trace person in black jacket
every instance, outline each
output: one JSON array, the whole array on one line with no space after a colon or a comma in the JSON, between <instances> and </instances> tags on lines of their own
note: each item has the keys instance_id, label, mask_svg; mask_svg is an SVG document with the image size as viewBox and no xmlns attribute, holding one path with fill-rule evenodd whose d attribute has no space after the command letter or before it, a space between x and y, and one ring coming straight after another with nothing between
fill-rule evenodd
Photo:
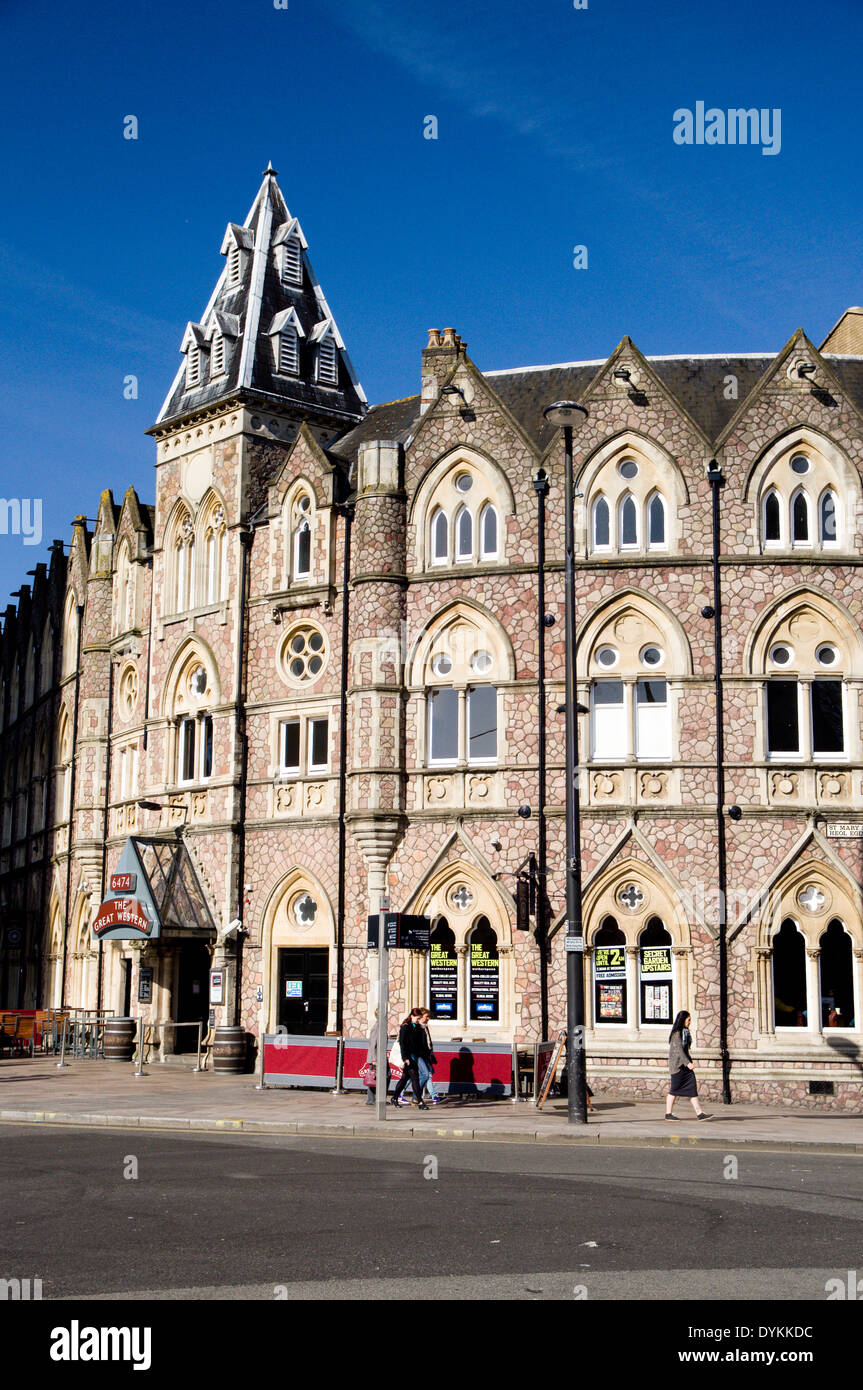
<instances>
[{"instance_id":1,"label":"person in black jacket","mask_svg":"<svg viewBox=\"0 0 863 1390\"><path fill-rule=\"evenodd\" d=\"M669 1064L670 1080L666 1103L666 1120L672 1120L675 1098L685 1097L690 1099L698 1120L711 1118L701 1108L697 1093L697 1087L693 1063L691 1057L692 1039L689 1026L691 1017L687 1011L683 1010L677 1014L669 1038Z\"/></svg>"},{"instance_id":2,"label":"person in black jacket","mask_svg":"<svg viewBox=\"0 0 863 1390\"><path fill-rule=\"evenodd\" d=\"M403 1063L403 1071L389 1103L395 1106L401 1104L400 1099L409 1079L412 1086L417 1107L424 1110L428 1108L422 1099L422 1090L418 1070L418 1059L422 1054L426 1039L419 1022L421 1010L415 1007L400 1026L398 1041Z\"/></svg>"}]
</instances>

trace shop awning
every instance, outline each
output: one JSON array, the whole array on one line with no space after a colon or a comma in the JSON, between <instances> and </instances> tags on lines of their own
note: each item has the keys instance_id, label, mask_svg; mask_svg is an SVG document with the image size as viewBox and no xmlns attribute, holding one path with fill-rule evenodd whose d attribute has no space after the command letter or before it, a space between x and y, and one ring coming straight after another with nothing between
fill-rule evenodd
<instances>
[{"instance_id":1,"label":"shop awning","mask_svg":"<svg viewBox=\"0 0 863 1390\"><path fill-rule=\"evenodd\" d=\"M110 877L108 891L93 924L93 936L100 940L155 940L167 929L194 929L209 933L215 932L214 919L185 844L179 839L170 841L131 836L125 843L114 873Z\"/></svg>"}]
</instances>

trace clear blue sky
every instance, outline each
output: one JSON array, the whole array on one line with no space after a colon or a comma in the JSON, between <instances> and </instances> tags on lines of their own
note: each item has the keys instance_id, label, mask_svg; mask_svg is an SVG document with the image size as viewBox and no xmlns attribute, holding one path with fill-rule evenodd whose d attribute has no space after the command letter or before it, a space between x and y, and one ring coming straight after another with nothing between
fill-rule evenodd
<instances>
[{"instance_id":1,"label":"clear blue sky","mask_svg":"<svg viewBox=\"0 0 863 1390\"><path fill-rule=\"evenodd\" d=\"M627 332L646 353L777 350L798 325L819 342L845 306L861 302L860 60L863 19L861 0L731 0L709 5L669 0L589 0L585 11L564 0L291 0L284 11L268 0L101 0L3 0L0 4L0 102L4 131L0 271L2 302L2 495L44 498L43 546L0 535L0 606L79 510L93 516L104 485L119 499L130 482L148 502L154 498L153 443L146 436L176 369L183 325L201 314L222 264L218 251L226 223L244 219L269 158L309 241L311 257L371 402L415 393L427 327L455 325L481 369L604 357ZM673 112L702 100L709 106L781 108L781 152L674 144ZM139 400L123 400L125 375L139 377ZM123 117L139 120L139 140L123 140ZM575 244L588 247L588 270L571 265ZM439 139L423 139L425 116L438 117Z\"/></svg>"}]
</instances>

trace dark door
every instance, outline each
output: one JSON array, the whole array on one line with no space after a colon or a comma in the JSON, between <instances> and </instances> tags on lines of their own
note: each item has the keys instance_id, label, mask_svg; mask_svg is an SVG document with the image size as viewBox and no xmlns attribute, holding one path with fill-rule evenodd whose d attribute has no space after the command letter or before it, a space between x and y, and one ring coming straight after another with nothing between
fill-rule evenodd
<instances>
[{"instance_id":1,"label":"dark door","mask_svg":"<svg viewBox=\"0 0 863 1390\"><path fill-rule=\"evenodd\" d=\"M327 948L284 948L279 950L279 990L278 1023L286 1028L289 1034L324 1035L327 1023L329 952Z\"/></svg>"},{"instance_id":2,"label":"dark door","mask_svg":"<svg viewBox=\"0 0 863 1390\"><path fill-rule=\"evenodd\" d=\"M204 943L186 941L180 945L176 994L175 1021L182 1023L202 1021L205 1032L209 1014L209 986L210 952ZM189 1027L176 1029L175 1053L188 1052L197 1049L197 1029Z\"/></svg>"},{"instance_id":3,"label":"dark door","mask_svg":"<svg viewBox=\"0 0 863 1390\"><path fill-rule=\"evenodd\" d=\"M131 1013L131 995L132 963L131 959L126 958L122 960L123 978L122 988L123 996L123 1000L121 1012L122 1017L129 1017Z\"/></svg>"}]
</instances>

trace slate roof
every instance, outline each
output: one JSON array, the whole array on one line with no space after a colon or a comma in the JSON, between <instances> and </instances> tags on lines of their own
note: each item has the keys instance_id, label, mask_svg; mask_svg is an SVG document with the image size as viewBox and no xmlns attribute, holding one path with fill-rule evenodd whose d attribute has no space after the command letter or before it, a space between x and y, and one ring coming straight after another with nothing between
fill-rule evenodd
<instances>
[{"instance_id":1,"label":"slate roof","mask_svg":"<svg viewBox=\"0 0 863 1390\"><path fill-rule=\"evenodd\" d=\"M703 431L710 443L714 442L775 359L775 353L710 356L651 357L645 358L671 395ZM605 361L596 361L489 372L482 374L536 445L544 450L553 433L542 414L544 407L557 399L583 400L589 387L605 365ZM390 439L406 443L415 431L421 415L419 395L373 407L358 425L348 430L329 450L347 460L355 461L360 444L371 439ZM826 354L826 359L853 401L863 408L863 357L839 357ZM726 378L733 375L737 380L737 399L725 399Z\"/></svg>"},{"instance_id":2,"label":"slate roof","mask_svg":"<svg viewBox=\"0 0 863 1390\"><path fill-rule=\"evenodd\" d=\"M189 324L181 342L209 343L215 330L225 333L225 373L210 381L206 352L203 356L202 379L200 385L186 390L184 359L157 419L158 426L242 391L251 397L291 405L313 418L334 420L343 428L348 421L362 418L368 404L307 253L306 242L298 222L291 216L270 166L243 226L229 223L222 246L225 255L233 244L250 249L242 258L241 284L229 287L227 263L199 323ZM300 370L298 378L276 373L271 330L278 315L286 319L293 309L299 326ZM313 344L320 339L328 322L337 349L338 383L330 388L315 381L316 350ZM290 234L298 236L302 249L302 284L282 284L274 248Z\"/></svg>"}]
</instances>

